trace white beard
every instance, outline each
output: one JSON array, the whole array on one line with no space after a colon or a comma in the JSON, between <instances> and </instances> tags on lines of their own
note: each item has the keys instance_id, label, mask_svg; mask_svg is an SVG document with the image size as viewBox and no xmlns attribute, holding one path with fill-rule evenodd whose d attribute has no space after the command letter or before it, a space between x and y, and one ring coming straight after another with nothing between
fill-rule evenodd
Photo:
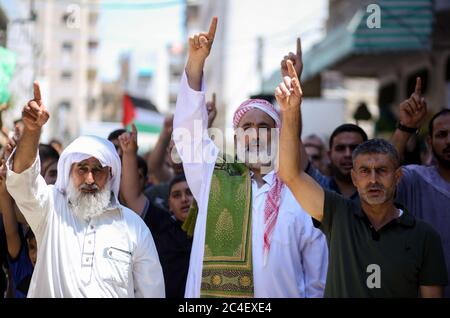
<instances>
[{"instance_id":1,"label":"white beard","mask_svg":"<svg viewBox=\"0 0 450 318\"><path fill-rule=\"evenodd\" d=\"M111 196L111 182L107 182L103 190L97 192L93 194L89 193L84 193L82 192L74 186L72 180L70 180L69 185L67 189L67 195L72 207L72 209L76 216L87 221L92 218L96 217L104 213L110 202Z\"/></svg>"}]
</instances>

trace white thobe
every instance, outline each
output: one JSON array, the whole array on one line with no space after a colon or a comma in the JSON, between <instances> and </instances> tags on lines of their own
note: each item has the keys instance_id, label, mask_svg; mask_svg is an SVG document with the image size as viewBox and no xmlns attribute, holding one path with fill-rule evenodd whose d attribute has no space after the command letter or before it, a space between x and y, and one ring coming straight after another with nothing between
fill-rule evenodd
<instances>
[{"instance_id":1,"label":"white thobe","mask_svg":"<svg viewBox=\"0 0 450 318\"><path fill-rule=\"evenodd\" d=\"M66 196L51 185L47 185L39 173L40 167L38 156L31 167L19 174L11 170L11 157L7 164L8 168L6 182L8 191L14 199L35 234L38 252L36 264L30 284L28 297L165 297L163 274L156 248L149 229L138 215L129 209L115 202L114 196L109 210L88 222L79 218L72 212Z\"/></svg>"},{"instance_id":2,"label":"white thobe","mask_svg":"<svg viewBox=\"0 0 450 318\"><path fill-rule=\"evenodd\" d=\"M308 214L301 208L288 188L284 187L281 196L281 200L278 218L273 232L269 254L265 266L263 260L264 205L268 192L273 181L273 171L263 177L265 184L260 188L256 185L256 181L252 179L252 245L254 292L254 297L322 297L325 284L328 261L328 250L324 235L312 225L312 221ZM200 296L207 213L210 185L215 164L215 160L219 154L219 150L206 132L207 124L207 115L204 88L200 91L193 91L188 84L185 72L180 85L174 120L174 140L179 154L183 161L184 171L190 188L198 204L198 215L195 228L185 295L190 298ZM201 127L202 133L194 132L194 127Z\"/></svg>"}]
</instances>

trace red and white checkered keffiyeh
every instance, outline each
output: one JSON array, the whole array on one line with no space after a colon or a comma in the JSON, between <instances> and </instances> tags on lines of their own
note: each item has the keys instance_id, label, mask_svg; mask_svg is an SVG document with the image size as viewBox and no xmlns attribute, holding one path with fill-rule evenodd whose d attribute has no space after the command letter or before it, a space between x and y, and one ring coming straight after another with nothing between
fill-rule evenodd
<instances>
[{"instance_id":1,"label":"red and white checkered keffiyeh","mask_svg":"<svg viewBox=\"0 0 450 318\"><path fill-rule=\"evenodd\" d=\"M264 209L264 221L265 225L264 234L264 266L267 262L267 259L270 248L272 234L278 217L281 198L281 194L284 184L275 172L273 175L273 181L266 198ZM256 108L264 112L274 119L276 128L281 128L281 120L279 115L274 106L266 100L258 99L250 99L243 102L234 113L233 120L233 126L236 130L240 121L245 114L248 111Z\"/></svg>"},{"instance_id":2,"label":"red and white checkered keffiyeh","mask_svg":"<svg viewBox=\"0 0 450 318\"><path fill-rule=\"evenodd\" d=\"M279 115L277 111L273 105L267 101L262 99L248 99L241 104L237 109L234 114L233 119L233 126L235 130L237 128L240 121L245 114L250 110L255 109L259 109L269 115L275 122L277 128L281 128L281 120Z\"/></svg>"}]
</instances>

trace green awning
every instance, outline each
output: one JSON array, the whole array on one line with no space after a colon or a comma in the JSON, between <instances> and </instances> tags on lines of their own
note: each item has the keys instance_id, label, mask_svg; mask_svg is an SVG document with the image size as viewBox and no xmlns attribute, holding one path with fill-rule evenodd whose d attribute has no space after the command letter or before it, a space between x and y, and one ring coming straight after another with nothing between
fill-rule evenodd
<instances>
[{"instance_id":1,"label":"green awning","mask_svg":"<svg viewBox=\"0 0 450 318\"><path fill-rule=\"evenodd\" d=\"M14 53L0 46L0 104L7 103L9 99L10 95L8 88L9 83L14 72L16 61L16 57Z\"/></svg>"},{"instance_id":2,"label":"green awning","mask_svg":"<svg viewBox=\"0 0 450 318\"><path fill-rule=\"evenodd\" d=\"M383 0L374 3L380 5L381 19L381 28L371 28L367 27L367 22L372 13L366 11L366 5L360 8L349 22L333 30L320 42L303 55L304 67L302 78L304 81L309 79L326 69L353 55L365 55L394 52L417 51L431 50L431 36L433 24L433 0ZM264 83L263 91L272 91L279 83L281 77L278 70Z\"/></svg>"}]
</instances>

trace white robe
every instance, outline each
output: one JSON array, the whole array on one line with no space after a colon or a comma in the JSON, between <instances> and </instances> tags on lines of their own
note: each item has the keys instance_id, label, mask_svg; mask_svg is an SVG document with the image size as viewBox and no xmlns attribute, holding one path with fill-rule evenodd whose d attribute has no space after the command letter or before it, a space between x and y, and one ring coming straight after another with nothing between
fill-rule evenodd
<instances>
[{"instance_id":1,"label":"white robe","mask_svg":"<svg viewBox=\"0 0 450 318\"><path fill-rule=\"evenodd\" d=\"M113 146L109 141L95 137L80 137L64 151L58 164L58 179L55 186L47 185L40 174L40 165L38 155L32 166L19 174L11 170L14 152L7 162L7 188L35 234L37 243L37 260L27 297L165 297L163 273L151 233L140 217L129 209L119 204L117 200L120 178L120 160ZM65 190L69 181L69 173L71 164L92 156L96 157L102 164L112 167L112 201L107 211L99 216L87 221L78 218L72 211L69 205Z\"/></svg>"},{"instance_id":2,"label":"white robe","mask_svg":"<svg viewBox=\"0 0 450 318\"><path fill-rule=\"evenodd\" d=\"M264 202L273 179L273 172L268 174L263 179L267 183L260 188L256 187L256 182L252 179L252 244L254 291L254 297L323 297L328 261L328 251L324 235L312 225L312 221L308 214L303 210L287 187L282 191L279 214L273 233L267 264L263 264ZM219 151L207 133L194 133L194 127L200 127L205 132L207 125L207 115L204 90L200 91L194 91L188 86L186 74L184 72L179 90L174 120L174 140L178 151L183 161L184 171L190 188L198 204L199 211L195 228L185 295L187 297L199 297L200 293L208 202L210 189L210 185L216 159Z\"/></svg>"}]
</instances>

